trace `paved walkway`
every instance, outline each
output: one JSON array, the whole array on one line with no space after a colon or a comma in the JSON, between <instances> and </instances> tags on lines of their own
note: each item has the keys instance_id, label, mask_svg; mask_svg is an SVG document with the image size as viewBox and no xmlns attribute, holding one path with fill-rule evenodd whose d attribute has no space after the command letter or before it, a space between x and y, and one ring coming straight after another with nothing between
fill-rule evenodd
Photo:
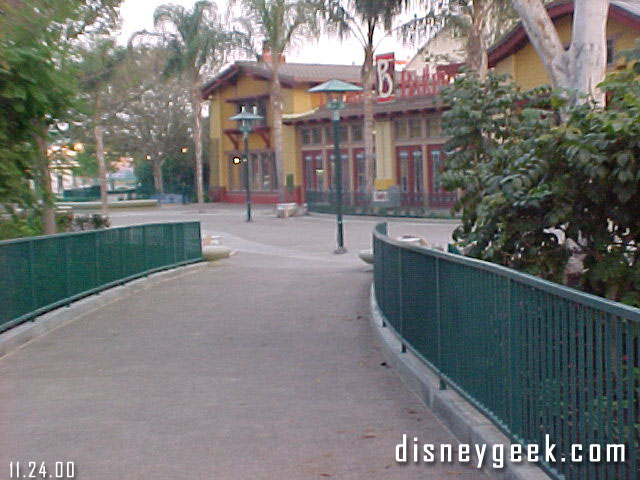
<instances>
[{"instance_id":1,"label":"paved walkway","mask_svg":"<svg viewBox=\"0 0 640 480\"><path fill-rule=\"evenodd\" d=\"M368 325L368 294L372 275L361 262L318 253L279 255L277 250L251 254L252 247L225 261L206 266L109 305L50 332L0 360L0 478L8 478L9 461L75 461L77 479L99 480L104 479L277 479L481 479L487 477L470 466L445 464L400 466L394 462L394 448L404 433L425 443L456 443L455 439L386 366ZM237 241L260 243L260 229L272 230L266 220L254 229L255 237Z\"/></svg>"}]
</instances>

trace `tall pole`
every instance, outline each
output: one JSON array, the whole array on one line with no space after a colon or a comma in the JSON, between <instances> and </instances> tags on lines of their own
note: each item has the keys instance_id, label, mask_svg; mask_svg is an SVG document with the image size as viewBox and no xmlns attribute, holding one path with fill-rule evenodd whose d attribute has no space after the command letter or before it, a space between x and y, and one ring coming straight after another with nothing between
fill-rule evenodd
<instances>
[{"instance_id":1,"label":"tall pole","mask_svg":"<svg viewBox=\"0 0 640 480\"><path fill-rule=\"evenodd\" d=\"M345 253L344 243L343 226L342 209L343 205L342 190L342 160L339 147L340 137L339 125L340 117L340 111L344 106L341 96L348 92L362 91L362 88L337 79L332 79L311 88L308 91L312 93L326 93L330 100L327 105L327 109L331 111L331 118L333 126L334 146L334 156L336 164L335 172L336 174L336 190L337 200L336 204L337 224L337 247L334 253L339 254Z\"/></svg>"},{"instance_id":2,"label":"tall pole","mask_svg":"<svg viewBox=\"0 0 640 480\"><path fill-rule=\"evenodd\" d=\"M339 120L340 122L340 106L338 102L335 103L332 115L334 146L334 152L336 179L336 191L337 199L336 204L337 226L337 246L335 253L340 254L345 253L343 227L342 202L342 165L339 145L340 141Z\"/></svg>"},{"instance_id":3,"label":"tall pole","mask_svg":"<svg viewBox=\"0 0 640 480\"><path fill-rule=\"evenodd\" d=\"M246 221L251 223L251 201L250 178L250 164L248 143L248 139L249 133L248 128L244 128L243 131L244 157L245 166L244 170L246 195Z\"/></svg>"}]
</instances>

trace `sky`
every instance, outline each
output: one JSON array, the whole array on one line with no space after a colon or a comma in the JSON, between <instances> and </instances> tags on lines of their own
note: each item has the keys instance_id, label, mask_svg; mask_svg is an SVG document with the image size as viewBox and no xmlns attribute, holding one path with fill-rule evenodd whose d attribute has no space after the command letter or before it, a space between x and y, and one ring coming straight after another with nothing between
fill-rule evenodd
<instances>
[{"instance_id":1,"label":"sky","mask_svg":"<svg viewBox=\"0 0 640 480\"><path fill-rule=\"evenodd\" d=\"M319 42L307 43L297 46L285 55L288 62L336 64L352 64L361 65L363 58L362 48L355 38L341 42L336 39L323 38ZM167 3L178 4L190 9L196 0L124 0L120 9L123 20L122 31L120 41L124 44L133 32L144 29L153 30L153 12L157 6ZM409 60L417 49L403 46L401 41L393 37L387 37L382 40L375 53L382 53L395 52L396 60ZM219 0L217 2L220 12L226 12L226 2Z\"/></svg>"}]
</instances>

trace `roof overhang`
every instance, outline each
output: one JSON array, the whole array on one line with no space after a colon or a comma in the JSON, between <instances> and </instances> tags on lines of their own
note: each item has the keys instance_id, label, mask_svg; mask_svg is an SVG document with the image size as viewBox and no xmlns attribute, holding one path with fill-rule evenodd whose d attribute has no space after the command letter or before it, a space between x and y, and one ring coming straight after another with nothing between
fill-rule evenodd
<instances>
[{"instance_id":1,"label":"roof overhang","mask_svg":"<svg viewBox=\"0 0 640 480\"><path fill-rule=\"evenodd\" d=\"M229 67L218 74L209 82L203 87L201 91L202 99L206 100L217 89L221 86L235 80L240 72L240 68L238 64L234 64Z\"/></svg>"},{"instance_id":2,"label":"roof overhang","mask_svg":"<svg viewBox=\"0 0 640 480\"><path fill-rule=\"evenodd\" d=\"M382 103L374 105L374 119L394 118L402 115L424 113L431 113L446 110L448 107L435 96L431 95L426 97L413 97L409 99L403 99L392 102ZM289 115L283 118L283 123L287 125L299 125L329 122L331 119L331 111L324 107L297 115ZM362 119L364 115L362 104L347 104L341 112L341 118L348 120Z\"/></svg>"},{"instance_id":3,"label":"roof overhang","mask_svg":"<svg viewBox=\"0 0 640 480\"><path fill-rule=\"evenodd\" d=\"M528 37L521 22L518 22L514 28L488 50L488 57L489 67L493 67L500 61L524 47L529 41ZM612 2L609 8L608 18L616 21L632 29L640 31L640 16ZM547 5L546 8L550 18L554 22L561 18L569 15L573 15L574 5L573 1L569 0L561 0Z\"/></svg>"}]
</instances>

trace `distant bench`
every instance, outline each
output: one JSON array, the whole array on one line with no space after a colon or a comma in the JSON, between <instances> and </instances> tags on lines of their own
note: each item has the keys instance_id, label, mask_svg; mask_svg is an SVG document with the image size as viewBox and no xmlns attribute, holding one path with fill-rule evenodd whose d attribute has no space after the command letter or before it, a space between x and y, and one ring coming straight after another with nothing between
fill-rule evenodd
<instances>
[{"instance_id":1,"label":"distant bench","mask_svg":"<svg viewBox=\"0 0 640 480\"><path fill-rule=\"evenodd\" d=\"M278 203L276 206L276 214L278 218L287 218L290 216L294 216L298 215L298 207L297 203L293 202L294 203Z\"/></svg>"}]
</instances>

